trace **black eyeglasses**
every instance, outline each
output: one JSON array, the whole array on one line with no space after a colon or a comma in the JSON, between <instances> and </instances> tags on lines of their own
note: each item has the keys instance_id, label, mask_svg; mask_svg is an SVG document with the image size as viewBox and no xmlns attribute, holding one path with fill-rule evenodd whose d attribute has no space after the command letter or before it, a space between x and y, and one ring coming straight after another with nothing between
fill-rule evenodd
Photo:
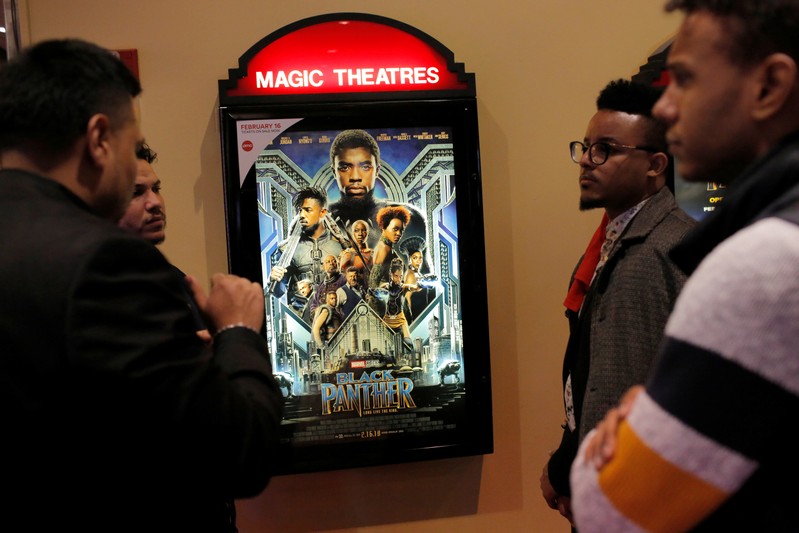
<instances>
[{"instance_id":1,"label":"black eyeglasses","mask_svg":"<svg viewBox=\"0 0 799 533\"><path fill-rule=\"evenodd\" d=\"M597 142L587 146L583 143L579 141L574 141L569 144L571 157L574 162L579 164L584 154L588 152L589 158L593 164L599 166L606 162L614 149L628 149L641 150L653 153L660 151L650 147L625 145L607 142Z\"/></svg>"}]
</instances>

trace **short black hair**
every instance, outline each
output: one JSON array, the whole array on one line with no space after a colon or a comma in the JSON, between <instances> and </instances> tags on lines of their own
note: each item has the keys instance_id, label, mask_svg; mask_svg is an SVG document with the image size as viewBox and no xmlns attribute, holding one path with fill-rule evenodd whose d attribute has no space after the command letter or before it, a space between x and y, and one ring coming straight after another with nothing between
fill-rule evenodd
<instances>
[{"instance_id":1,"label":"short black hair","mask_svg":"<svg viewBox=\"0 0 799 533\"><path fill-rule=\"evenodd\" d=\"M663 89L642 83L623 79L618 79L610 82L601 90L596 102L598 111L605 110L616 111L646 117L648 123L646 144L656 150L666 152L667 146L665 137L666 125L652 116L652 108L663 93Z\"/></svg>"},{"instance_id":2,"label":"short black hair","mask_svg":"<svg viewBox=\"0 0 799 533\"><path fill-rule=\"evenodd\" d=\"M331 145L330 152L330 161L333 166L336 157L341 155L344 150L358 148L365 148L373 155L377 164L380 164L380 151L376 140L367 131L360 129L351 129L340 132L335 138Z\"/></svg>"},{"instance_id":3,"label":"short black hair","mask_svg":"<svg viewBox=\"0 0 799 533\"><path fill-rule=\"evenodd\" d=\"M157 158L157 154L151 149L149 145L143 142L137 147L136 154L137 159L145 161L151 165Z\"/></svg>"},{"instance_id":4,"label":"short black hair","mask_svg":"<svg viewBox=\"0 0 799 533\"><path fill-rule=\"evenodd\" d=\"M62 152L84 133L89 119L98 112L109 116L113 128L134 119L129 102L141 92L141 86L129 69L110 51L88 42L74 39L44 41L26 49L0 69L0 149L5 149L29 142L38 143L56 152Z\"/></svg>"},{"instance_id":5,"label":"short black hair","mask_svg":"<svg viewBox=\"0 0 799 533\"><path fill-rule=\"evenodd\" d=\"M679 10L689 14L702 10L722 18L722 25L729 34L728 45L728 57L732 63L745 66L756 63L772 53L779 52L786 53L799 63L799 1L795 0L668 0L665 6L667 12Z\"/></svg>"},{"instance_id":6,"label":"short black hair","mask_svg":"<svg viewBox=\"0 0 799 533\"><path fill-rule=\"evenodd\" d=\"M306 199L313 199L317 201L323 209L327 206L327 195L323 190L315 187L305 187L307 188L300 189L294 198L293 203L294 208L297 210L301 209L303 204Z\"/></svg>"},{"instance_id":7,"label":"short black hair","mask_svg":"<svg viewBox=\"0 0 799 533\"><path fill-rule=\"evenodd\" d=\"M649 85L624 79L619 79L609 82L600 92L596 103L598 110L610 110L652 117L652 108L662 94L662 89Z\"/></svg>"}]
</instances>

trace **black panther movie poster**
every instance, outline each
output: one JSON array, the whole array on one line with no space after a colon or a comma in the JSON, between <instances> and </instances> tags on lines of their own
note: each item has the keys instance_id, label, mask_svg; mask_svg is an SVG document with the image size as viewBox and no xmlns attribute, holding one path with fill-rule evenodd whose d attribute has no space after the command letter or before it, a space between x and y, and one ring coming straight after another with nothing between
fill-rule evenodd
<instances>
[{"instance_id":1,"label":"black panther movie poster","mask_svg":"<svg viewBox=\"0 0 799 533\"><path fill-rule=\"evenodd\" d=\"M261 265L267 316L266 330L272 362L286 399L281 440L292 447L396 440L426 443L455 440L467 415L462 326L458 215L452 130L440 124L418 127L322 130L304 126L304 119L240 120L236 122L240 180L255 171Z\"/></svg>"}]
</instances>

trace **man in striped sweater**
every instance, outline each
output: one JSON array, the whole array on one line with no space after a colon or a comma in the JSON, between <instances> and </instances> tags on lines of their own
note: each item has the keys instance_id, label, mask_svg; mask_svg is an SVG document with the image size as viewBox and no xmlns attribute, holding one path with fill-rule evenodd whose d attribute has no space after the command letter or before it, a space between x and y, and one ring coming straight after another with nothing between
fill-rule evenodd
<instances>
[{"instance_id":1,"label":"man in striped sweater","mask_svg":"<svg viewBox=\"0 0 799 533\"><path fill-rule=\"evenodd\" d=\"M658 365L645 388L634 389L585 441L571 469L572 503L576 524L581 533L659 531L797 531L792 509L798 491L792 482L799 473L799 454L786 429L799 422L799 80L799 0L671 0L665 9L685 11L686 16L673 43L667 64L672 80L653 112L668 124L667 138L681 174L691 181L721 181L729 184L723 205L697 227L672 253L673 260L690 276L668 322Z\"/></svg>"}]
</instances>

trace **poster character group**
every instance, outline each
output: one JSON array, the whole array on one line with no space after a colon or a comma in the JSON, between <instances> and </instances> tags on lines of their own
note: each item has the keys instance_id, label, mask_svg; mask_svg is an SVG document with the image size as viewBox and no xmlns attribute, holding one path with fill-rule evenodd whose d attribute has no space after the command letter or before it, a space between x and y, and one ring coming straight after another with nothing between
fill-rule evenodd
<instances>
[{"instance_id":1,"label":"poster character group","mask_svg":"<svg viewBox=\"0 0 799 533\"><path fill-rule=\"evenodd\" d=\"M286 398L281 437L284 442L296 446L358 440L427 437L457 432L465 416L464 366L460 308L459 242L452 132L445 126L327 130L305 125L303 118L272 122L245 119L238 122L239 159L246 173L255 168L262 275L267 313L267 337L276 375Z\"/></svg>"}]
</instances>

